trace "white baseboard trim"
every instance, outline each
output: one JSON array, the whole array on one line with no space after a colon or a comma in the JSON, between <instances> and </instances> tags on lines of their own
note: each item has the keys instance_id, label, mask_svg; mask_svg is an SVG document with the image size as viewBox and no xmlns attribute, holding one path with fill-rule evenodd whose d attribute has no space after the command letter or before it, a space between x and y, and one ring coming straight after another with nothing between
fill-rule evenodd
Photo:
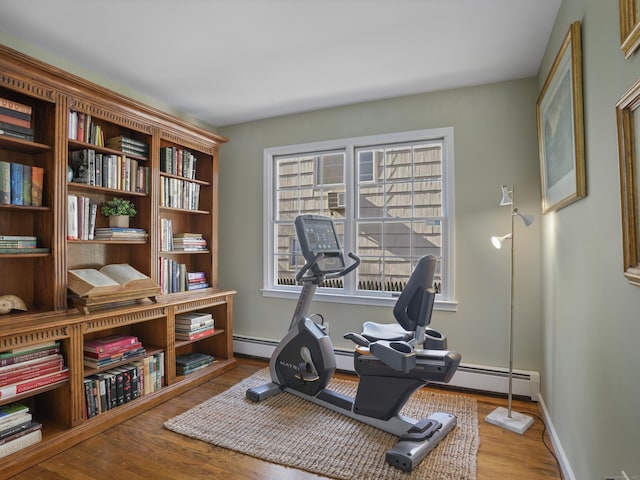
<instances>
[{"instance_id":1,"label":"white baseboard trim","mask_svg":"<svg viewBox=\"0 0 640 480\"><path fill-rule=\"evenodd\" d=\"M538 401L542 411L547 430L551 439L553 447L565 480L576 480L576 476L574 474L570 464L562 447L562 445L555 429L543 398L541 394L538 394Z\"/></svg>"},{"instance_id":2,"label":"white baseboard trim","mask_svg":"<svg viewBox=\"0 0 640 480\"><path fill-rule=\"evenodd\" d=\"M472 390L504 394L508 394L508 372L506 368L468 364L461 364L448 385ZM266 359L270 358L278 342L272 340L242 336L234 336L234 352L242 354ZM512 386L514 395L530 398L533 401L537 401L540 393L540 373L535 371L514 370ZM335 349L337 370L349 371L353 372L353 350Z\"/></svg>"}]
</instances>

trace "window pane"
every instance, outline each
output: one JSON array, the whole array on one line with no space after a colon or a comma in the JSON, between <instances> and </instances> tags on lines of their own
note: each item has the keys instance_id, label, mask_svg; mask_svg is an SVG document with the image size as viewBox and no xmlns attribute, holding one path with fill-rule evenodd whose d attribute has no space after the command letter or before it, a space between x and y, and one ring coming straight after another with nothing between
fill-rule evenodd
<instances>
[{"instance_id":1,"label":"window pane","mask_svg":"<svg viewBox=\"0 0 640 480\"><path fill-rule=\"evenodd\" d=\"M300 186L304 186L311 187L314 185L314 173L315 157L311 156L301 157L299 166L300 170Z\"/></svg>"},{"instance_id":2,"label":"window pane","mask_svg":"<svg viewBox=\"0 0 640 480\"><path fill-rule=\"evenodd\" d=\"M295 159L279 159L277 162L277 166L276 170L277 174L277 188L288 188L297 187L299 180L298 176L299 172L299 163L297 158Z\"/></svg>"},{"instance_id":3,"label":"window pane","mask_svg":"<svg viewBox=\"0 0 640 480\"><path fill-rule=\"evenodd\" d=\"M366 186L360 186L359 190L358 205L358 216L361 218L381 218L384 214L384 185L368 185Z\"/></svg>"},{"instance_id":4,"label":"window pane","mask_svg":"<svg viewBox=\"0 0 640 480\"><path fill-rule=\"evenodd\" d=\"M414 148L414 178L418 178L441 177L442 173L442 166L441 162L442 154L442 149L440 145L437 146L421 145Z\"/></svg>"},{"instance_id":5,"label":"window pane","mask_svg":"<svg viewBox=\"0 0 640 480\"><path fill-rule=\"evenodd\" d=\"M386 194L385 203L385 217L406 218L411 218L413 214L412 203L413 185L410 183L392 183L386 185L385 190Z\"/></svg>"},{"instance_id":6,"label":"window pane","mask_svg":"<svg viewBox=\"0 0 640 480\"><path fill-rule=\"evenodd\" d=\"M426 181L424 182L416 182L413 184L414 194L414 208L413 217L438 217L442 216L442 181Z\"/></svg>"},{"instance_id":7,"label":"window pane","mask_svg":"<svg viewBox=\"0 0 640 480\"><path fill-rule=\"evenodd\" d=\"M400 148L392 148L386 150L385 161L385 181L406 180L412 178L412 151L410 147L404 147Z\"/></svg>"},{"instance_id":8,"label":"window pane","mask_svg":"<svg viewBox=\"0 0 640 480\"><path fill-rule=\"evenodd\" d=\"M374 168L373 159L374 151L360 151L358 154L358 177L360 182L371 182L375 180L374 173Z\"/></svg>"},{"instance_id":9,"label":"window pane","mask_svg":"<svg viewBox=\"0 0 640 480\"><path fill-rule=\"evenodd\" d=\"M402 261L410 260L412 233L410 221L406 223L388 222L384 224L382 245L384 254L386 258L398 258Z\"/></svg>"},{"instance_id":10,"label":"window pane","mask_svg":"<svg viewBox=\"0 0 640 480\"><path fill-rule=\"evenodd\" d=\"M298 213L299 207L298 190L285 190L277 192L277 203L276 220L293 220Z\"/></svg>"},{"instance_id":11,"label":"window pane","mask_svg":"<svg viewBox=\"0 0 640 480\"><path fill-rule=\"evenodd\" d=\"M442 232L441 223L438 219L434 221L416 221L413 223L412 240L412 257L417 258L427 255L433 255L440 259L442 254L441 250L442 242Z\"/></svg>"},{"instance_id":12,"label":"window pane","mask_svg":"<svg viewBox=\"0 0 640 480\"><path fill-rule=\"evenodd\" d=\"M327 185L344 184L344 153L333 153L329 154L321 155L318 159L317 185Z\"/></svg>"}]
</instances>

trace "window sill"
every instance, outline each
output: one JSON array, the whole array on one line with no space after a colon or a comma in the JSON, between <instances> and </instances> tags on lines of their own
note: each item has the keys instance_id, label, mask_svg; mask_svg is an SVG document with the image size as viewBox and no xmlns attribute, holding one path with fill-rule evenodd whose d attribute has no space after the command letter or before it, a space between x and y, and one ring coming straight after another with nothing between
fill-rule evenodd
<instances>
[{"instance_id":1,"label":"window sill","mask_svg":"<svg viewBox=\"0 0 640 480\"><path fill-rule=\"evenodd\" d=\"M352 295L348 295L336 293L316 292L314 296L314 301L336 303L373 306L393 307L396 303L397 297L393 296L389 297L385 296ZM297 300L300 293L300 289L277 289L261 289L263 297L278 298ZM457 306L458 302L454 300L440 300L436 299L434 306L434 310L441 311L457 311Z\"/></svg>"}]
</instances>

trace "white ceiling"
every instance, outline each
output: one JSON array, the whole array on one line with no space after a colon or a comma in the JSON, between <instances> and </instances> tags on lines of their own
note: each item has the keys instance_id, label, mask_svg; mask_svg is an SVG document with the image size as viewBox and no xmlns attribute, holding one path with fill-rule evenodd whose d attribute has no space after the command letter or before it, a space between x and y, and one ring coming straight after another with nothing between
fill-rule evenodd
<instances>
[{"instance_id":1,"label":"white ceiling","mask_svg":"<svg viewBox=\"0 0 640 480\"><path fill-rule=\"evenodd\" d=\"M50 63L72 65L91 72L118 88L138 92L162 105L216 127L286 114L392 97L536 76L561 0L107 0L24 0L0 2L0 37L36 52Z\"/></svg>"}]
</instances>

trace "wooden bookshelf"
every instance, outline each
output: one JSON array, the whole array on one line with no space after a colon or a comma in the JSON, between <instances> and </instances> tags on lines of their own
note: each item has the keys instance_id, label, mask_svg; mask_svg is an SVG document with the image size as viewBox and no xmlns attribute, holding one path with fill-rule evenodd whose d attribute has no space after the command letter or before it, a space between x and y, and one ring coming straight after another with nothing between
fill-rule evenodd
<instances>
[{"instance_id":1,"label":"wooden bookshelf","mask_svg":"<svg viewBox=\"0 0 640 480\"><path fill-rule=\"evenodd\" d=\"M0 253L0 294L16 294L27 304L27 310L0 315L0 353L56 339L69 371L69 380L0 400L0 406L19 400L28 403L35 420L43 423L43 441L0 459L0 479L9 477L93 435L235 367L232 345L234 292L220 290L218 275L218 150L226 138L0 45L0 97L30 106L33 140L0 135L0 161L44 168L42 206L0 204L0 235L37 236L37 246L47 248L49 253ZM97 372L83 365L83 341L109 335L136 335L148 351L144 355L164 354L164 386L158 391L88 419L85 406L84 378ZM113 302L95 305L85 314L75 309L67 287L67 270L81 268L98 268L110 263L128 263L160 285L163 281L163 261L170 258L188 272L205 272L207 288L158 294L152 299L112 298ZM100 204L115 197L124 197L134 203L137 213L130 226L144 229L149 234L145 240L96 240L67 238L67 195L84 196L98 206L94 227L108 227L108 220L99 213ZM79 183L67 179L68 167L75 151L91 150L102 156L130 157L130 164L147 167L144 189ZM190 342L175 340L175 315L193 310L212 313L215 323L215 334ZM148 145L148 154L128 152L76 136L72 119L78 113L88 117L106 139L122 136ZM171 219L173 232L200 233L208 245L204 252L160 251L161 219ZM184 377L176 375L176 355L197 351L215 356L214 364ZM195 173L161 171L161 155L170 148L189 153L195 161ZM180 182L189 190L198 189L198 204L167 204L163 182Z\"/></svg>"}]
</instances>

